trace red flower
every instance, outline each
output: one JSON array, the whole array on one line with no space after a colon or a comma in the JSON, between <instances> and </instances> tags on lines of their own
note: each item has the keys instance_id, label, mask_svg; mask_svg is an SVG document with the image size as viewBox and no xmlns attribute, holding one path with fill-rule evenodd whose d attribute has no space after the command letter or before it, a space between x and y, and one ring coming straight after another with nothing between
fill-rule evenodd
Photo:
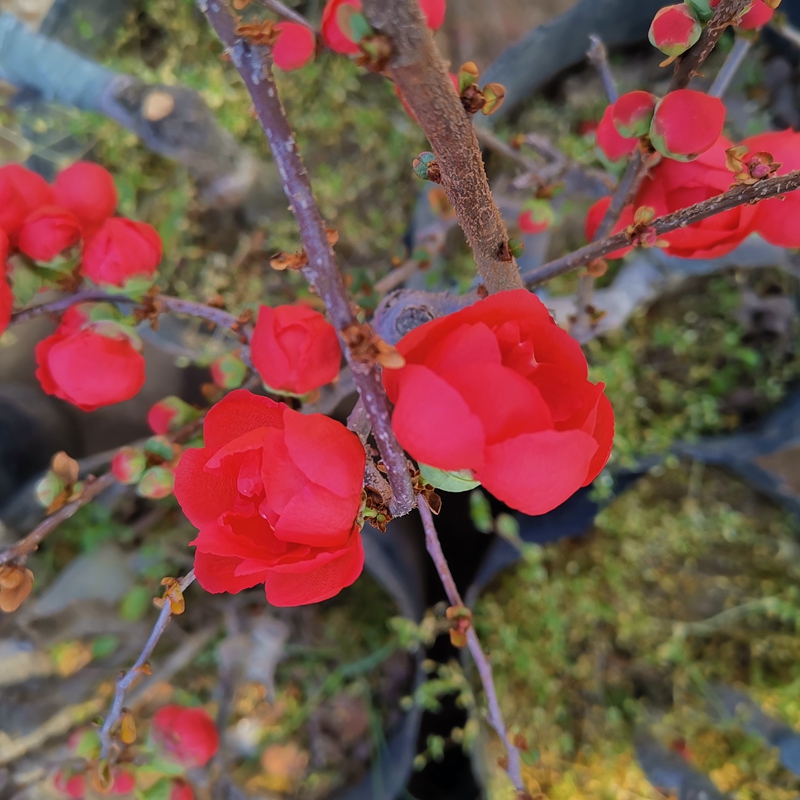
<instances>
[{"instance_id":1,"label":"red flower","mask_svg":"<svg viewBox=\"0 0 800 800\"><path fill-rule=\"evenodd\" d=\"M536 296L523 289L499 293L458 312L424 324L402 338L397 347L408 363L403 369L384 372L383 382L395 407L392 423L399 442L418 462L446 471L468 470L498 499L527 514L542 514L552 510L597 476L610 455L614 429L613 412L602 385L588 382L586 360L578 343L554 323L544 305Z\"/></svg>"},{"instance_id":2,"label":"red flower","mask_svg":"<svg viewBox=\"0 0 800 800\"><path fill-rule=\"evenodd\" d=\"M0 168L0 226L12 240L27 216L40 206L54 204L53 190L41 176L17 164L8 164Z\"/></svg>"},{"instance_id":3,"label":"red flower","mask_svg":"<svg viewBox=\"0 0 800 800\"><path fill-rule=\"evenodd\" d=\"M712 147L722 134L725 118L725 107L720 99L695 90L681 89L669 93L657 104L651 125L650 132L651 141L656 150L669 158L685 161L691 160Z\"/></svg>"},{"instance_id":4,"label":"red flower","mask_svg":"<svg viewBox=\"0 0 800 800\"><path fill-rule=\"evenodd\" d=\"M200 529L196 540L195 570L199 582L209 593L237 592L264 582L268 602L280 606L302 605L328 599L356 580L363 568L363 552L357 519L361 501L366 452L357 437L336 421L317 414L303 415L271 400L241 389L230 393L210 410L204 424L205 448L185 450L176 472L175 494L188 519Z\"/></svg>"},{"instance_id":5,"label":"red flower","mask_svg":"<svg viewBox=\"0 0 800 800\"><path fill-rule=\"evenodd\" d=\"M280 392L303 395L332 381L338 374L341 361L341 351L336 330L320 313L302 305L285 305L276 307L261 306L251 341L251 356L253 364L268 387Z\"/></svg>"},{"instance_id":6,"label":"red flower","mask_svg":"<svg viewBox=\"0 0 800 800\"><path fill-rule=\"evenodd\" d=\"M12 312L14 297L6 277L7 268L6 263L9 247L8 237L0 227L0 336L5 331L9 324Z\"/></svg>"},{"instance_id":7,"label":"red flower","mask_svg":"<svg viewBox=\"0 0 800 800\"><path fill-rule=\"evenodd\" d=\"M145 379L145 361L121 326L111 323L91 323L77 307L73 307L64 314L61 324L55 333L38 343L35 350L38 367L36 374L45 392L67 401L86 411L131 399L141 389Z\"/></svg>"},{"instance_id":8,"label":"red flower","mask_svg":"<svg viewBox=\"0 0 800 800\"><path fill-rule=\"evenodd\" d=\"M585 233L587 241L591 242L595 239L597 231L611 203L612 197L606 196L595 202L589 210L585 222ZM633 223L633 211L630 205L624 208L620 218L611 231L611 236L620 233ZM605 258L610 259L623 258L632 248L626 247L608 254Z\"/></svg>"},{"instance_id":9,"label":"red flower","mask_svg":"<svg viewBox=\"0 0 800 800\"><path fill-rule=\"evenodd\" d=\"M77 218L67 209L57 206L42 206L27 216L18 232L17 243L19 250L34 260L41 262L49 262L65 250L78 242L81 236L81 227Z\"/></svg>"},{"instance_id":10,"label":"red flower","mask_svg":"<svg viewBox=\"0 0 800 800\"><path fill-rule=\"evenodd\" d=\"M613 115L614 105L607 107L596 130L596 144L609 160L616 161L631 154L637 146L638 137L625 138L618 131L613 121Z\"/></svg>"},{"instance_id":11,"label":"red flower","mask_svg":"<svg viewBox=\"0 0 800 800\"><path fill-rule=\"evenodd\" d=\"M652 207L658 217L717 196L731 187L732 175L726 165L726 150L732 144L721 136L712 147L693 161L686 163L665 159L653 169L643 183L634 203L635 207ZM678 229L659 237L670 243L665 252L683 258L714 258L730 252L756 229L757 208L746 204L683 228Z\"/></svg>"},{"instance_id":12,"label":"red flower","mask_svg":"<svg viewBox=\"0 0 800 800\"><path fill-rule=\"evenodd\" d=\"M349 55L355 55L360 52L357 44L354 40L349 21L353 13L362 13L362 0L328 0L323 12L321 27L322 37L326 45L336 52ZM432 30L438 29L444 21L446 6L445 0L420 0L420 6L428 27Z\"/></svg>"},{"instance_id":13,"label":"red flower","mask_svg":"<svg viewBox=\"0 0 800 800\"><path fill-rule=\"evenodd\" d=\"M215 755L219 748L220 738L216 725L206 710L198 707L186 707L178 705L168 705L161 708L154 716L152 722L152 736L155 742L162 746L170 757L187 768L202 767Z\"/></svg>"},{"instance_id":14,"label":"red flower","mask_svg":"<svg viewBox=\"0 0 800 800\"><path fill-rule=\"evenodd\" d=\"M95 284L122 287L133 278L152 278L162 257L162 244L160 236L154 228L147 224L120 217L113 217L106 220L100 228L85 242L81 270L81 274L93 281Z\"/></svg>"},{"instance_id":15,"label":"red flower","mask_svg":"<svg viewBox=\"0 0 800 800\"><path fill-rule=\"evenodd\" d=\"M194 800L194 794L191 786L183 780L174 780L172 783L169 798L169 800Z\"/></svg>"},{"instance_id":16,"label":"red flower","mask_svg":"<svg viewBox=\"0 0 800 800\"><path fill-rule=\"evenodd\" d=\"M281 34L272 49L273 60L276 66L285 71L299 69L313 59L315 52L316 44L315 37L311 30L305 26L297 23L283 21L276 24L273 28Z\"/></svg>"},{"instance_id":17,"label":"red flower","mask_svg":"<svg viewBox=\"0 0 800 800\"><path fill-rule=\"evenodd\" d=\"M638 138L648 133L656 104L656 97L647 91L632 91L621 96L612 106L612 120L620 136L627 138Z\"/></svg>"},{"instance_id":18,"label":"red flower","mask_svg":"<svg viewBox=\"0 0 800 800\"><path fill-rule=\"evenodd\" d=\"M113 178L109 172L100 165L89 162L76 162L58 174L53 187L56 204L70 211L79 221L86 235L96 230L107 219L112 216L117 206L118 198Z\"/></svg>"},{"instance_id":19,"label":"red flower","mask_svg":"<svg viewBox=\"0 0 800 800\"><path fill-rule=\"evenodd\" d=\"M70 774L63 770L59 770L54 777L54 785L57 790L67 795L74 800L80 800L87 795L85 773L76 773ZM135 790L135 779L131 773L118 767L112 767L113 782L110 790L110 794L119 795L129 794Z\"/></svg>"},{"instance_id":20,"label":"red flower","mask_svg":"<svg viewBox=\"0 0 800 800\"><path fill-rule=\"evenodd\" d=\"M697 19L689 5L683 3L664 7L657 12L654 18L649 31L649 39L651 44L666 55L672 57L679 56L697 42L702 32L702 26Z\"/></svg>"},{"instance_id":21,"label":"red flower","mask_svg":"<svg viewBox=\"0 0 800 800\"><path fill-rule=\"evenodd\" d=\"M794 191L780 197L763 201L756 206L755 215L755 223L757 232L770 243L782 247L800 247L800 226L797 221L800 217L800 196ZM767 132L745 139L743 143L750 149L750 155L761 152L769 153L775 162L780 164L776 174L782 175L800 168L800 134L790 130L779 132Z\"/></svg>"},{"instance_id":22,"label":"red flower","mask_svg":"<svg viewBox=\"0 0 800 800\"><path fill-rule=\"evenodd\" d=\"M768 7L763 0L754 0L752 7L742 17L738 27L744 30L751 30L761 28L771 20L774 14L774 10ZM710 8L716 8L719 4L720 0L710 0Z\"/></svg>"}]
</instances>

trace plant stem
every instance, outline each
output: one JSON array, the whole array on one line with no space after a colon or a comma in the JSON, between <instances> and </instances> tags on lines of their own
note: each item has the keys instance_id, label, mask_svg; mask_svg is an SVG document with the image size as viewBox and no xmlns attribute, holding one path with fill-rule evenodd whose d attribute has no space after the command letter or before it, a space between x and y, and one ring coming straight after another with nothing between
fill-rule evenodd
<instances>
[{"instance_id":1,"label":"plant stem","mask_svg":"<svg viewBox=\"0 0 800 800\"><path fill-rule=\"evenodd\" d=\"M133 666L117 680L114 697L111 708L100 731L101 749L101 759L110 757L113 742L111 734L122 712L126 692L142 672L170 621L173 614L169 599L165 599L155 624L139 656ZM195 576L193 569L188 574L179 580L179 585L183 593L194 582Z\"/></svg>"},{"instance_id":2,"label":"plant stem","mask_svg":"<svg viewBox=\"0 0 800 800\"><path fill-rule=\"evenodd\" d=\"M708 91L709 96L720 98L726 93L732 81L752 47L752 40L741 36L736 36L734 46L728 55L722 67L715 78L714 82Z\"/></svg>"},{"instance_id":3,"label":"plant stem","mask_svg":"<svg viewBox=\"0 0 800 800\"><path fill-rule=\"evenodd\" d=\"M287 6L279 0L259 0L260 4L274 12L289 21L302 25L312 31L316 35L318 32L310 22L303 16Z\"/></svg>"},{"instance_id":4,"label":"plant stem","mask_svg":"<svg viewBox=\"0 0 800 800\"><path fill-rule=\"evenodd\" d=\"M658 236L695 223L745 204L773 198L800 188L800 169L784 175L766 179L750 186L737 186L713 198L656 219L648 226ZM532 289L556 277L567 273L619 249L632 246L627 233L623 232L591 243L562 258L556 259L524 275L525 284Z\"/></svg>"},{"instance_id":5,"label":"plant stem","mask_svg":"<svg viewBox=\"0 0 800 800\"><path fill-rule=\"evenodd\" d=\"M607 50L602 40L599 36L592 34L589 38L591 46L587 53L587 57L589 61L598 73L602 82L608 99L611 104L615 103L619 96L617 85L610 67Z\"/></svg>"},{"instance_id":6,"label":"plant stem","mask_svg":"<svg viewBox=\"0 0 800 800\"><path fill-rule=\"evenodd\" d=\"M272 72L271 57L267 49L240 38L236 31L237 20L222 0L198 0L198 7L203 11L225 47L249 91L257 115L272 151L290 207L296 219L308 258L308 264L303 270L304 275L325 303L334 325L340 332L357 322L328 238L325 224L312 192L308 175L281 102ZM409 512L415 501L405 456L391 429L389 406L377 366L356 361L346 345L344 351L369 418L393 491L392 512L396 517Z\"/></svg>"},{"instance_id":7,"label":"plant stem","mask_svg":"<svg viewBox=\"0 0 800 800\"><path fill-rule=\"evenodd\" d=\"M491 666L483 650L474 628L470 627L467 633L467 646L478 670L487 700L489 721L506 748L508 759L508 774L517 792L523 793L525 789L521 771L520 751L511 743L504 722L496 690ZM460 606L464 605L443 552L433 519L432 513L426 501L421 497L418 506L424 529L427 549L435 565L451 606Z\"/></svg>"},{"instance_id":8,"label":"plant stem","mask_svg":"<svg viewBox=\"0 0 800 800\"><path fill-rule=\"evenodd\" d=\"M474 255L478 271L490 293L523 287L519 271L508 247L508 233L490 190L477 137L471 120L454 91L445 65L422 16L417 0L364 0L363 9L372 27L390 39L393 53L385 72L394 82L429 141L442 175L441 184L454 210Z\"/></svg>"}]
</instances>

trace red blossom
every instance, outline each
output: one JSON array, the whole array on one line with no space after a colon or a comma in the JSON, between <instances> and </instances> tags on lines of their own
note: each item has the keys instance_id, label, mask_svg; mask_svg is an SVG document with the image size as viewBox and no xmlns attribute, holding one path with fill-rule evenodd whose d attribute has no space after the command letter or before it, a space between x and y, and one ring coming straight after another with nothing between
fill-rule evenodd
<instances>
[{"instance_id":1,"label":"red blossom","mask_svg":"<svg viewBox=\"0 0 800 800\"><path fill-rule=\"evenodd\" d=\"M752 30L761 28L769 22L775 13L773 9L769 8L763 0L754 0L752 7L742 16L738 27L744 30ZM720 0L710 0L710 8L716 8L719 4Z\"/></svg>"},{"instance_id":2,"label":"red blossom","mask_svg":"<svg viewBox=\"0 0 800 800\"><path fill-rule=\"evenodd\" d=\"M596 130L596 141L599 148L610 161L616 161L631 154L637 146L638 137L625 138L618 131L613 121L614 105L607 107Z\"/></svg>"},{"instance_id":3,"label":"red blossom","mask_svg":"<svg viewBox=\"0 0 800 800\"><path fill-rule=\"evenodd\" d=\"M78 242L81 237L81 226L77 218L68 210L59 206L42 206L27 216L18 232L17 245L19 250L34 260L41 262L49 262L65 250Z\"/></svg>"},{"instance_id":4,"label":"red blossom","mask_svg":"<svg viewBox=\"0 0 800 800\"><path fill-rule=\"evenodd\" d=\"M734 178L726 165L726 151L732 144L721 136L713 146L692 162L681 162L669 159L662 160L644 181L634 203L635 207L652 207L658 217L715 197L729 189ZM730 252L755 230L757 212L764 204L755 207L746 204L661 236L668 243L667 254L685 258L714 258Z\"/></svg>"},{"instance_id":5,"label":"red blossom","mask_svg":"<svg viewBox=\"0 0 800 800\"><path fill-rule=\"evenodd\" d=\"M55 180L53 190L56 204L70 211L80 222L85 236L89 235L102 225L105 220L112 216L117 206L118 198L113 178L105 168L91 162L76 162L58 174Z\"/></svg>"},{"instance_id":6,"label":"red blossom","mask_svg":"<svg viewBox=\"0 0 800 800\"><path fill-rule=\"evenodd\" d=\"M269 399L236 389L210 410L204 424L205 448L185 450L176 472L175 495L186 516L200 530L196 540L195 571L200 585L211 593L236 592L264 583L268 602L278 606L302 605L328 599L356 580L362 570L364 558L358 521L366 454L359 438L336 421L318 414L303 415Z\"/></svg>"},{"instance_id":7,"label":"red blossom","mask_svg":"<svg viewBox=\"0 0 800 800\"><path fill-rule=\"evenodd\" d=\"M755 224L757 232L769 242L777 246L793 248L800 247L800 195L795 191L779 197L760 202L755 208ZM766 132L746 139L741 143L748 147L750 154L762 152L770 154L775 162L780 164L776 174L782 175L800 168L800 135L790 129L779 132Z\"/></svg>"},{"instance_id":8,"label":"red blossom","mask_svg":"<svg viewBox=\"0 0 800 800\"><path fill-rule=\"evenodd\" d=\"M41 206L54 204L53 190L41 176L17 164L8 164L0 168L0 226L13 241L25 218Z\"/></svg>"},{"instance_id":9,"label":"red blossom","mask_svg":"<svg viewBox=\"0 0 800 800\"><path fill-rule=\"evenodd\" d=\"M360 52L358 45L354 40L350 27L349 19L352 13L362 13L362 5L361 0L328 0L323 12L321 27L322 38L327 46L336 52L349 55L356 55ZM446 8L446 0L420 0L420 7L430 30L436 30L443 24Z\"/></svg>"},{"instance_id":10,"label":"red blossom","mask_svg":"<svg viewBox=\"0 0 800 800\"><path fill-rule=\"evenodd\" d=\"M38 368L36 374L45 392L67 401L86 411L130 399L138 393L145 381L145 361L121 327L113 324L91 323L77 306L66 311L57 332L38 343L35 351Z\"/></svg>"},{"instance_id":11,"label":"red blossom","mask_svg":"<svg viewBox=\"0 0 800 800\"><path fill-rule=\"evenodd\" d=\"M0 336L5 331L9 324L12 312L14 299L13 294L7 280L7 267L6 262L9 251L9 242L8 237L4 231L0 228Z\"/></svg>"},{"instance_id":12,"label":"red blossom","mask_svg":"<svg viewBox=\"0 0 800 800\"><path fill-rule=\"evenodd\" d=\"M681 89L668 93L657 105L650 129L650 136L653 146L661 153L669 158L685 161L691 160L712 147L722 134L725 117L725 107L720 99L695 90Z\"/></svg>"},{"instance_id":13,"label":"red blossom","mask_svg":"<svg viewBox=\"0 0 800 800\"><path fill-rule=\"evenodd\" d=\"M313 32L306 26L294 22L282 21L274 25L274 30L280 33L277 42L273 45L272 54L275 65L285 71L295 70L304 66L314 58L316 43Z\"/></svg>"},{"instance_id":14,"label":"red blossom","mask_svg":"<svg viewBox=\"0 0 800 800\"><path fill-rule=\"evenodd\" d=\"M674 57L681 55L699 40L702 30L702 26L695 16L690 6L685 3L665 6L657 12L654 18L649 31L649 39L651 44L667 56Z\"/></svg>"},{"instance_id":15,"label":"red blossom","mask_svg":"<svg viewBox=\"0 0 800 800\"><path fill-rule=\"evenodd\" d=\"M169 800L194 800L194 794L191 786L183 780L173 780L170 791Z\"/></svg>"},{"instance_id":16,"label":"red blossom","mask_svg":"<svg viewBox=\"0 0 800 800\"><path fill-rule=\"evenodd\" d=\"M602 198L593 204L589 210L585 222L585 233L587 241L591 242L595 239L597 231L600 226L611 203L612 198L608 196ZM624 207L619 219L613 228L610 235L614 235L620 233L633 223L633 211L630 205ZM632 248L623 248L608 254L605 258L610 259L623 258Z\"/></svg>"},{"instance_id":17,"label":"red blossom","mask_svg":"<svg viewBox=\"0 0 800 800\"><path fill-rule=\"evenodd\" d=\"M638 138L648 133L657 100L655 96L645 91L632 91L621 96L612 106L612 120L617 131L623 138Z\"/></svg>"},{"instance_id":18,"label":"red blossom","mask_svg":"<svg viewBox=\"0 0 800 800\"><path fill-rule=\"evenodd\" d=\"M81 269L81 274L99 285L123 287L129 280L139 278L152 278L162 257L162 244L160 236L154 228L148 224L121 217L113 217L106 220L96 233L89 238L84 247Z\"/></svg>"},{"instance_id":19,"label":"red blossom","mask_svg":"<svg viewBox=\"0 0 800 800\"><path fill-rule=\"evenodd\" d=\"M303 395L332 381L338 374L341 361L341 351L336 330L319 312L302 305L284 305L276 307L261 306L251 341L251 357L253 364L268 387L280 392Z\"/></svg>"},{"instance_id":20,"label":"red blossom","mask_svg":"<svg viewBox=\"0 0 800 800\"><path fill-rule=\"evenodd\" d=\"M554 323L542 301L523 289L497 293L461 311L429 322L408 333L396 346L407 362L405 368L384 372L383 380L394 407L392 423L399 442L419 463L447 471L471 471L489 492L516 510L535 515L546 513L562 503L581 487L593 482L610 455L614 429L613 412L602 385L589 382L586 360L578 343Z\"/></svg>"},{"instance_id":21,"label":"red blossom","mask_svg":"<svg viewBox=\"0 0 800 800\"><path fill-rule=\"evenodd\" d=\"M85 796L86 792L86 784L85 777L83 773L70 774L63 770L59 770L54 777L54 785L57 790L75 800L79 800Z\"/></svg>"},{"instance_id":22,"label":"red blossom","mask_svg":"<svg viewBox=\"0 0 800 800\"><path fill-rule=\"evenodd\" d=\"M213 720L205 709L197 707L186 707L178 705L168 705L161 708L154 716L152 722L152 739L162 747L168 756L187 768L202 767L215 755L219 748L220 739L218 730Z\"/></svg>"}]
</instances>

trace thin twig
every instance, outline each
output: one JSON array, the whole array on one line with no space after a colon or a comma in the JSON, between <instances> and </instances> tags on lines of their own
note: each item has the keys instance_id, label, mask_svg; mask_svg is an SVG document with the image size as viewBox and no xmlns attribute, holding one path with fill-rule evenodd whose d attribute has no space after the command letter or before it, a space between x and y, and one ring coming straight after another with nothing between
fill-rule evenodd
<instances>
[{"instance_id":1,"label":"thin twig","mask_svg":"<svg viewBox=\"0 0 800 800\"><path fill-rule=\"evenodd\" d=\"M476 126L475 130L479 143L483 146L505 157L520 166L528 172L538 172L540 166L516 149L486 128Z\"/></svg>"},{"instance_id":2,"label":"thin twig","mask_svg":"<svg viewBox=\"0 0 800 800\"><path fill-rule=\"evenodd\" d=\"M393 269L382 278L375 282L373 288L376 293L382 295L386 294L403 284L407 280L417 273L420 267L420 262L415 259L410 259L394 269Z\"/></svg>"},{"instance_id":3,"label":"thin twig","mask_svg":"<svg viewBox=\"0 0 800 800\"><path fill-rule=\"evenodd\" d=\"M139 656L133 666L117 680L115 693L111 708L100 731L101 749L101 758L108 758L113 745L112 732L123 710L126 692L138 677L146 671L146 665L160 639L167 627L173 615L172 606L169 599L165 599L155 624ZM178 581L182 593L195 581L194 569Z\"/></svg>"},{"instance_id":4,"label":"thin twig","mask_svg":"<svg viewBox=\"0 0 800 800\"><path fill-rule=\"evenodd\" d=\"M94 480L85 482L83 491L80 496L43 520L36 528L13 545L0 553L0 566L7 564L21 561L37 549L39 545L46 537L83 507L105 490L114 484L116 480L113 474L109 472Z\"/></svg>"},{"instance_id":5,"label":"thin twig","mask_svg":"<svg viewBox=\"0 0 800 800\"><path fill-rule=\"evenodd\" d=\"M452 86L446 66L425 23L417 0L363 0L364 12L373 28L390 39L392 54L385 72L394 82L429 141L441 174L441 184L454 210L474 255L478 271L490 293L522 287L519 271L508 245L508 233L489 186L475 129Z\"/></svg>"},{"instance_id":6,"label":"thin twig","mask_svg":"<svg viewBox=\"0 0 800 800\"><path fill-rule=\"evenodd\" d=\"M615 103L619 96L619 94L614 77L609 64L607 50L602 40L598 35L592 34L589 38L591 46L587 53L587 57L589 61L598 73L602 81L609 103Z\"/></svg>"},{"instance_id":7,"label":"thin twig","mask_svg":"<svg viewBox=\"0 0 800 800\"><path fill-rule=\"evenodd\" d=\"M281 102L273 76L270 53L265 47L255 45L239 37L236 31L237 23L229 8L222 2L198 1L199 8L204 12L229 54L248 90L277 165L283 187L298 225L309 263L302 272L325 304L335 326L340 332L357 323L350 301L329 242L325 224L313 195L308 175ZM393 490L392 513L397 517L413 509L415 499L405 456L392 431L388 403L377 366L356 360L351 350L345 346L344 352L353 374L359 394L363 400Z\"/></svg>"},{"instance_id":8,"label":"thin twig","mask_svg":"<svg viewBox=\"0 0 800 800\"><path fill-rule=\"evenodd\" d=\"M88 302L106 302L116 304L124 304L139 305L136 301L126 295L114 295L98 290L88 290L22 309L11 316L10 325L48 314L58 315L75 305ZM218 326L231 329L239 333L240 324L238 318L223 310L194 301L163 295L158 295L156 299L167 311L198 317Z\"/></svg>"},{"instance_id":9,"label":"thin twig","mask_svg":"<svg viewBox=\"0 0 800 800\"><path fill-rule=\"evenodd\" d=\"M753 43L751 39L740 36L736 36L734 46L727 56L725 61L708 91L708 96L720 98L726 93L732 81L751 49Z\"/></svg>"},{"instance_id":10,"label":"thin twig","mask_svg":"<svg viewBox=\"0 0 800 800\"><path fill-rule=\"evenodd\" d=\"M467 645L478 670L487 700L489 721L506 748L508 759L508 774L517 791L521 793L525 791L525 786L522 778L520 752L511 742L508 736L494 683L492 669L474 629L471 626L467 632ZM451 606L460 606L464 605L443 552L433 519L432 513L426 501L421 499L418 506L424 529L427 549L435 565Z\"/></svg>"},{"instance_id":11,"label":"thin twig","mask_svg":"<svg viewBox=\"0 0 800 800\"><path fill-rule=\"evenodd\" d=\"M800 169L784 175L763 180L750 186L737 186L715 197L656 219L648 227L655 235L662 235L695 223L745 204L773 198L800 188ZM523 275L527 287L533 288L561 275L565 274L619 249L633 245L625 231L613 236L593 242L564 257L552 261Z\"/></svg>"},{"instance_id":12,"label":"thin twig","mask_svg":"<svg viewBox=\"0 0 800 800\"><path fill-rule=\"evenodd\" d=\"M279 0L258 0L260 4L274 12L285 19L292 22L302 25L310 30L316 35L318 32L314 26L304 17L300 14L287 6Z\"/></svg>"}]
</instances>

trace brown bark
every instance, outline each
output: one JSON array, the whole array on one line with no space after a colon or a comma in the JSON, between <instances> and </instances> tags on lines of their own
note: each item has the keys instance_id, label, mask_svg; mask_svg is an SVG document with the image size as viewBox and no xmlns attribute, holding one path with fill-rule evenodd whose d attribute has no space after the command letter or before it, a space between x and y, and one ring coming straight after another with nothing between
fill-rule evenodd
<instances>
[{"instance_id":1,"label":"brown bark","mask_svg":"<svg viewBox=\"0 0 800 800\"><path fill-rule=\"evenodd\" d=\"M441 182L475 257L478 271L490 293L523 287L518 268L508 249L508 233L490 190L477 138L471 121L453 90L445 65L427 28L416 0L364 0L364 10L373 28L391 39L393 54L386 71L398 88L427 137L442 174Z\"/></svg>"}]
</instances>

